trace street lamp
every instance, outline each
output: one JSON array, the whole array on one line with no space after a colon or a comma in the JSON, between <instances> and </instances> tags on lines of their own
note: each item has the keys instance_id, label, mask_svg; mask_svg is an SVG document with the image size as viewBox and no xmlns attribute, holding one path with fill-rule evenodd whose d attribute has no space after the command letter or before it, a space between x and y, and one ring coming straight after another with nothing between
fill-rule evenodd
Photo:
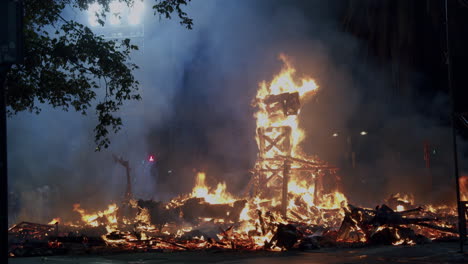
<instances>
[{"instance_id":1,"label":"street lamp","mask_svg":"<svg viewBox=\"0 0 468 264\"><path fill-rule=\"evenodd\" d=\"M92 27L97 26L99 25L98 20L98 15L101 9L101 6L97 3L96 2L94 3L89 5L88 10L88 22Z\"/></svg>"},{"instance_id":2,"label":"street lamp","mask_svg":"<svg viewBox=\"0 0 468 264\"><path fill-rule=\"evenodd\" d=\"M137 25L141 24L144 10L144 0L135 0L131 6L129 6L124 2L118 0L114 0L109 3L109 10L110 14L108 17L107 21L110 25L115 26L123 24L130 25ZM88 13L88 22L90 26L95 27L99 25L98 20L98 14L102 11L102 7L96 2L90 4L87 11Z\"/></svg>"},{"instance_id":3,"label":"street lamp","mask_svg":"<svg viewBox=\"0 0 468 264\"><path fill-rule=\"evenodd\" d=\"M127 18L128 20L128 24L133 25L137 25L141 23L141 19L143 14L144 8L144 4L142 0L136 0L133 5L133 6L130 10Z\"/></svg>"},{"instance_id":4,"label":"street lamp","mask_svg":"<svg viewBox=\"0 0 468 264\"><path fill-rule=\"evenodd\" d=\"M123 14L126 8L124 3L119 1L112 1L109 5L110 12L111 14L109 19L109 23L112 25L119 25L121 22L121 17Z\"/></svg>"}]
</instances>

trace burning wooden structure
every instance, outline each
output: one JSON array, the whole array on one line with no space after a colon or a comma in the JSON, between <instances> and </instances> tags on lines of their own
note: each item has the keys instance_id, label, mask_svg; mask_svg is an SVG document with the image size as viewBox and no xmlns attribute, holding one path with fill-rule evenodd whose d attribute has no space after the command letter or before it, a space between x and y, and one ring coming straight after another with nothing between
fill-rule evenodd
<instances>
[{"instance_id":1,"label":"burning wooden structure","mask_svg":"<svg viewBox=\"0 0 468 264\"><path fill-rule=\"evenodd\" d=\"M326 193L323 183L324 175L332 175L337 169L329 166L317 158L304 155L300 149L299 144L304 137L304 134L299 126L298 116L300 112L301 102L308 96L313 94L318 87L312 79L304 78L301 83L296 84L292 77L295 71L284 56L281 57L286 66L281 74L272 81L268 87L265 82L260 85L254 105L259 109L256 114L257 122L257 130L258 158L252 173L253 196L267 199L281 199L280 211L284 217L288 217L288 207L290 200L290 185L298 186L293 183L300 183L301 187L313 191L307 194L312 197L308 202L309 206L318 204L322 195Z\"/></svg>"},{"instance_id":2,"label":"burning wooden structure","mask_svg":"<svg viewBox=\"0 0 468 264\"><path fill-rule=\"evenodd\" d=\"M288 188L289 180L292 174L300 174L307 182L311 183L315 186L313 195L315 201L323 190L322 179L326 172L334 173L337 169L320 162L309 160L302 156L296 157L293 155L292 126L283 125L279 126L257 127L257 133L259 149L258 159L253 172L255 196L270 198L274 197L280 193L281 201L281 211L283 216L287 216L288 196L289 191ZM300 99L299 92L294 92L290 93L286 92L278 95L269 95L257 102L263 104L269 119L279 118L284 120L290 116L298 116L300 108Z\"/></svg>"},{"instance_id":3,"label":"burning wooden structure","mask_svg":"<svg viewBox=\"0 0 468 264\"><path fill-rule=\"evenodd\" d=\"M124 201L120 204L110 204L106 209L91 213L77 204L72 207L78 219L63 221L56 218L47 225L23 222L10 229L10 255L17 256L94 252L202 250L267 250L312 249L342 245L360 245L364 243L399 244L429 243L433 240L456 237L456 213L453 208L417 207L411 199L397 195L390 197L384 204L373 209L361 208L348 204L346 198L336 187L326 189L324 181L327 177L333 177L337 170L317 158L306 155L300 150L299 144L305 135L300 128L298 119L301 103L318 88L311 78L304 78L297 84L293 77L295 70L283 56L286 67L268 85L264 82L260 85L254 105L259 109L255 115L257 122L256 137L259 151L250 184L251 194L238 197L228 193L226 183L220 183L213 189L206 184L204 172L198 173L191 193L177 197L168 202L135 199L132 193L129 162L115 155L114 160L127 169L127 184Z\"/></svg>"}]
</instances>

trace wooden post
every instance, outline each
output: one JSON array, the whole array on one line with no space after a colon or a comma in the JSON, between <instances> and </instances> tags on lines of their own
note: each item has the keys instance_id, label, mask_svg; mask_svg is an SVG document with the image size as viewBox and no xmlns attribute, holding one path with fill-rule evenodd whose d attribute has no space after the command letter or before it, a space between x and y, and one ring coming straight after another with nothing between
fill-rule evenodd
<instances>
[{"instance_id":1,"label":"wooden post","mask_svg":"<svg viewBox=\"0 0 468 264\"><path fill-rule=\"evenodd\" d=\"M8 240L8 190L7 157L7 141L6 102L5 85L4 85L8 68L0 65L0 111L0 173L1 177L0 192L0 202L1 200L0 209L0 226L1 230L0 232L1 236L0 241L0 251L1 259L3 263L8 263L8 253L9 249Z\"/></svg>"},{"instance_id":2,"label":"wooden post","mask_svg":"<svg viewBox=\"0 0 468 264\"><path fill-rule=\"evenodd\" d=\"M0 263L8 263L8 253L9 249L8 238L8 171L7 165L8 161L7 154L7 120L6 97L6 76L12 64L20 64L24 62L23 41L23 1L4 0L6 1L0 1L0 48L0 138L0 227Z\"/></svg>"},{"instance_id":3,"label":"wooden post","mask_svg":"<svg viewBox=\"0 0 468 264\"><path fill-rule=\"evenodd\" d=\"M55 236L58 237L59 235L59 221L56 221L55 224Z\"/></svg>"},{"instance_id":4,"label":"wooden post","mask_svg":"<svg viewBox=\"0 0 468 264\"><path fill-rule=\"evenodd\" d=\"M317 204L319 191L318 190L318 186L319 182L318 184L319 178L319 173L316 172L316 173L312 175L316 176L312 179L314 179L314 199L313 201L315 205Z\"/></svg>"},{"instance_id":5,"label":"wooden post","mask_svg":"<svg viewBox=\"0 0 468 264\"><path fill-rule=\"evenodd\" d=\"M457 135L455 123L457 118L455 103L455 94L453 85L452 80L451 56L449 28L449 16L448 3L449 1L445 0L445 22L446 52L447 74L447 82L449 89L450 94L451 110L452 141L453 151L454 173L458 214L458 222L460 242L460 252L464 253L464 244L466 240L467 231L466 226L466 222L464 206L461 201L460 190L460 182L458 162L457 139Z\"/></svg>"},{"instance_id":6,"label":"wooden post","mask_svg":"<svg viewBox=\"0 0 468 264\"><path fill-rule=\"evenodd\" d=\"M265 131L264 133L264 128L261 127L257 129L257 133L259 145L259 156L262 158L264 158L264 151L265 147L264 142L264 137Z\"/></svg>"},{"instance_id":7,"label":"wooden post","mask_svg":"<svg viewBox=\"0 0 468 264\"><path fill-rule=\"evenodd\" d=\"M284 160L283 167L283 180L282 185L283 183L282 190L282 197L281 210L284 217L287 217L288 196L288 190L289 176L291 164L292 163L288 160Z\"/></svg>"},{"instance_id":8,"label":"wooden post","mask_svg":"<svg viewBox=\"0 0 468 264\"><path fill-rule=\"evenodd\" d=\"M129 165L127 166L126 167L126 171L127 185L126 189L125 198L126 201L130 201L131 198L132 200L132 187L130 173L130 169Z\"/></svg>"},{"instance_id":9,"label":"wooden post","mask_svg":"<svg viewBox=\"0 0 468 264\"><path fill-rule=\"evenodd\" d=\"M123 158L113 155L114 160L121 165L126 168L126 174L127 182L126 189L124 197L125 201L126 202L130 201L131 198L132 200L132 188L130 172L130 168L129 161L123 160Z\"/></svg>"},{"instance_id":10,"label":"wooden post","mask_svg":"<svg viewBox=\"0 0 468 264\"><path fill-rule=\"evenodd\" d=\"M316 173L315 179L314 194L314 202L317 206L317 204L320 200L321 197L324 192L323 180L324 174L322 171L318 170Z\"/></svg>"}]
</instances>

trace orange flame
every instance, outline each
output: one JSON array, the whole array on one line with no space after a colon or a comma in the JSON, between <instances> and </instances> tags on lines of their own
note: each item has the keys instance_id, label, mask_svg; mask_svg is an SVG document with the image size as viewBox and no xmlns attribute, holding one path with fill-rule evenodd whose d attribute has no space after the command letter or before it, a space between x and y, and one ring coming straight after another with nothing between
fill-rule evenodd
<instances>
[{"instance_id":1,"label":"orange flame","mask_svg":"<svg viewBox=\"0 0 468 264\"><path fill-rule=\"evenodd\" d=\"M53 225L57 223L61 223L62 221L60 217L56 217L58 218L54 218L50 221L49 222L48 224L51 225Z\"/></svg>"},{"instance_id":2,"label":"orange flame","mask_svg":"<svg viewBox=\"0 0 468 264\"><path fill-rule=\"evenodd\" d=\"M284 64L284 66L280 73L276 76L268 86L265 81L261 82L257 94L256 98L258 102L262 102L263 99L270 95L277 95L283 93L291 93L298 92L301 99L315 91L318 87L314 80L309 77L302 78L298 84L294 79L296 71L297 69L293 68L287 57L283 53L279 57ZM284 117L274 118L270 118L265 103L258 103L259 110L255 115L257 127L271 127L290 126L292 129L292 155L297 154L298 150L296 149L301 141L303 140L305 135L303 130L299 128L299 124L297 115L291 115ZM258 142L258 135L257 137L257 144Z\"/></svg>"},{"instance_id":3,"label":"orange flame","mask_svg":"<svg viewBox=\"0 0 468 264\"><path fill-rule=\"evenodd\" d=\"M100 211L96 213L88 214L85 210L80 207L80 204L73 204L73 211L77 212L81 215L81 220L87 225L95 227L102 225L105 225L108 232L110 232L116 229L117 219L117 215L116 215L118 208L116 204L110 204L106 210Z\"/></svg>"},{"instance_id":4,"label":"orange flame","mask_svg":"<svg viewBox=\"0 0 468 264\"><path fill-rule=\"evenodd\" d=\"M462 201L468 201L468 175L464 175L459 178L460 188L460 197Z\"/></svg>"},{"instance_id":5,"label":"orange flame","mask_svg":"<svg viewBox=\"0 0 468 264\"><path fill-rule=\"evenodd\" d=\"M191 197L204 198L207 203L214 204L232 203L236 201L236 200L231 194L226 191L226 183L219 183L213 193L210 191L205 182L206 176L204 172L198 172L196 179L196 184L192 191Z\"/></svg>"}]
</instances>

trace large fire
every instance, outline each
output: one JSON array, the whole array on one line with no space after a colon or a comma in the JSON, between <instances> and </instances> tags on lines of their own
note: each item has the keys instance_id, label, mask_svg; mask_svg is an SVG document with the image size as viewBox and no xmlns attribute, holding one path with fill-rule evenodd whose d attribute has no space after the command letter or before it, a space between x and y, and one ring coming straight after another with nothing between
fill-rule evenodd
<instances>
[{"instance_id":1,"label":"large fire","mask_svg":"<svg viewBox=\"0 0 468 264\"><path fill-rule=\"evenodd\" d=\"M237 197L228 192L226 183L221 182L214 188L208 186L205 172L198 172L191 193L177 197L167 203L129 199L119 205L114 202L101 211L90 213L78 204L73 205L73 211L79 215L79 220L64 222L59 218L54 218L48 225L62 225L62 231L79 233L84 230L99 233L107 245L128 249L156 249L183 250L214 247L221 248L255 250L259 249L278 250L294 247L302 236L305 242L326 234L338 242L366 242L375 239L375 234L392 235L394 245L416 243L411 239L402 236L402 228L384 221L374 221L387 217L399 220L398 225L409 226L417 222L405 216L417 211L428 217L450 216L453 212L451 208L430 207L415 209L413 196L395 194L386 203L391 207L383 206L375 210L360 208L349 205L346 197L337 186L324 186L323 177L334 177L335 170L317 158L306 155L299 146L306 136L299 123L300 103L304 103L317 92L318 86L311 77L296 78L296 71L286 56L280 55L285 67L269 82L260 82L254 105L257 109L255 116L257 127L256 139L259 149L259 154L253 173L251 194ZM432 239L439 237L443 232L451 232L451 225L445 224L437 230L429 230L422 224L417 226L416 231ZM468 181L463 177L460 185L465 186Z\"/></svg>"},{"instance_id":2,"label":"large fire","mask_svg":"<svg viewBox=\"0 0 468 264\"><path fill-rule=\"evenodd\" d=\"M296 71L288 60L286 56L282 54L280 58L283 62L285 66L279 74L273 78L272 82L268 84L264 81L260 83L256 98L258 103L258 110L255 115L257 128L264 127L276 127L287 126L291 127L292 151L293 157L299 150L299 144L304 139L305 135L304 131L299 126L298 115L277 115L272 117L267 109L268 106L263 102L265 98L272 95L276 95L298 92L300 100L304 100L304 98L312 95L318 88L318 86L313 79L306 77L301 79L299 83L295 82L294 78ZM259 139L257 134L257 144Z\"/></svg>"},{"instance_id":3,"label":"large fire","mask_svg":"<svg viewBox=\"0 0 468 264\"><path fill-rule=\"evenodd\" d=\"M283 186L281 198L278 193L262 190L263 194L271 200L271 207L279 203L288 203L283 206L283 216L287 219L301 221L306 221L311 224L327 224L332 225L343 216L339 214L339 210L346 202L346 197L337 190L325 192L320 183L327 166L320 162L317 158L308 156L300 149L300 142L305 139L305 133L299 123L300 104L306 101L316 93L318 86L314 80L307 76L297 79L296 70L285 55L279 55L284 64L283 70L269 83L261 82L256 96L255 105L259 110L255 113L257 128L256 140L259 147L259 158L257 162L258 172L259 182L267 181L261 188L272 189ZM328 214L328 218L323 217L324 210L332 210L337 209L336 214Z\"/></svg>"}]
</instances>

